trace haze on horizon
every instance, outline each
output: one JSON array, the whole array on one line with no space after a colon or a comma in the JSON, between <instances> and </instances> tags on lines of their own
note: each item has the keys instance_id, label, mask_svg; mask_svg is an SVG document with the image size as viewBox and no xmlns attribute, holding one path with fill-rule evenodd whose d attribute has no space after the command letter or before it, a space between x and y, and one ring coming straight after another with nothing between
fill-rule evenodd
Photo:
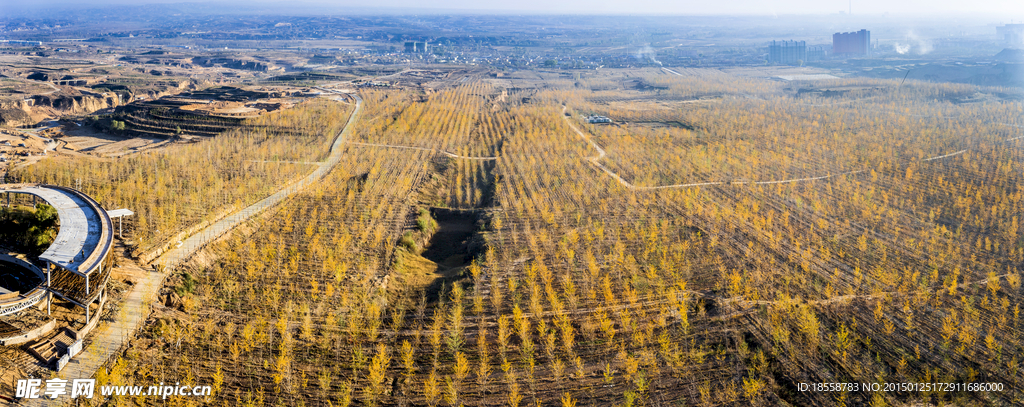
<instances>
[{"instance_id":1,"label":"haze on horizon","mask_svg":"<svg viewBox=\"0 0 1024 407\"><path fill-rule=\"evenodd\" d=\"M360 0L302 0L285 2L278 0L214 1L147 0L39 0L26 4L0 4L0 12L30 9L36 7L70 6L75 7L159 4L200 4L206 6L231 5L266 11L279 8L286 9L319 10L325 14L353 9L403 13L413 12L422 13L438 12L576 14L635 14L710 15L781 15L834 14L851 12L855 15L883 15L888 14L925 16L930 15L959 15L996 16L1016 22L1024 21L1024 2L1017 0L980 0L968 2L957 0L852 0L731 0L716 2L683 2L668 0L566 0L555 2L540 0L522 0L511 2L480 2L476 0L435 0L426 2L414 0L379 0L369 4Z\"/></svg>"}]
</instances>

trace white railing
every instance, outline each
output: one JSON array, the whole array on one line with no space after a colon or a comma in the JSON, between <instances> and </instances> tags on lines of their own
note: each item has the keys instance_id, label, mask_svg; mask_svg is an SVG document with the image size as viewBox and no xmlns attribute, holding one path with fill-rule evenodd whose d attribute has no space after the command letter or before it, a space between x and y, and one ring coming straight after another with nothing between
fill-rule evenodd
<instances>
[{"instance_id":1,"label":"white railing","mask_svg":"<svg viewBox=\"0 0 1024 407\"><path fill-rule=\"evenodd\" d=\"M37 288L22 299L12 303L0 304L0 316L9 315L33 306L41 300L46 295L46 290L41 288Z\"/></svg>"}]
</instances>

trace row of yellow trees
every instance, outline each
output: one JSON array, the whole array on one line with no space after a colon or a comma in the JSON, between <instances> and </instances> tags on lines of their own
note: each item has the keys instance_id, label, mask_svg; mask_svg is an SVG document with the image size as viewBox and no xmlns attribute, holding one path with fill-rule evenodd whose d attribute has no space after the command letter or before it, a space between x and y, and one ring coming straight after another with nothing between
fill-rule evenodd
<instances>
[{"instance_id":1,"label":"row of yellow trees","mask_svg":"<svg viewBox=\"0 0 1024 407\"><path fill-rule=\"evenodd\" d=\"M593 127L577 122L609 155L599 161L636 186L721 178L766 181L863 170L816 181L631 190L587 159L598 153L572 131L562 114L561 102L578 112L607 110L607 96L579 90L573 83L551 82L557 89L502 100L503 91L477 82L423 96L402 91L366 91L364 117L355 141L392 146L349 145L340 164L324 182L286 203L266 221L209 249L219 257L215 264L190 270L199 281L198 290L184 301L187 314L146 327L151 350L131 349L107 380L142 383L158 380L218 384L219 397L240 405L573 405L577 400L616 405L776 405L780 404L873 405L919 402L998 405L1021 403L1020 274L1024 250L1016 216L1021 213L1022 152L1015 125L1020 103L953 104L942 99L989 89L914 83L892 96L866 91L835 99L787 97L774 84L698 70L712 79L693 80L662 72L648 81L673 84L662 96L721 93L720 102L675 105L657 112L658 126ZM397 266L400 239L414 228L424 196L467 194L468 183L494 189L494 205L486 210L485 252L460 273L464 278L428 294ZM792 389L797 382L1002 382L1002 392L797 392ZM442 154L497 156L491 169ZM893 82L829 82L829 87L896 88ZM610 113L629 123L631 113ZM174 405L200 402L178 397ZM923 159L967 150L942 159Z\"/></svg>"},{"instance_id":2,"label":"row of yellow trees","mask_svg":"<svg viewBox=\"0 0 1024 407\"><path fill-rule=\"evenodd\" d=\"M344 126L351 107L337 102L319 99L304 102L292 108L245 121L241 127L196 144L175 145L155 151L143 152L115 159L101 159L83 156L58 157L12 171L11 177L26 182L38 182L77 187L94 198L106 208L128 208L135 212L133 237L140 252L148 252L165 243L182 230L252 203L269 195L285 184L313 170L312 165L326 157L329 147Z\"/></svg>"}]
</instances>

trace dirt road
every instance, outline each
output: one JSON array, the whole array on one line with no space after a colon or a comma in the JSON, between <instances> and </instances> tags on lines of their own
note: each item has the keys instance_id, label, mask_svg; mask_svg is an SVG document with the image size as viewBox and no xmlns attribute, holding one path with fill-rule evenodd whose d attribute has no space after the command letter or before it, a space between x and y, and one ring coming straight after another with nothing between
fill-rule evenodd
<instances>
[{"instance_id":1,"label":"dirt road","mask_svg":"<svg viewBox=\"0 0 1024 407\"><path fill-rule=\"evenodd\" d=\"M356 100L356 107L341 133L336 137L327 160L319 164L317 169L305 177L283 188L276 193L217 222L185 239L176 247L166 252L152 263L157 271L151 271L137 283L132 291L120 306L120 310L114 322L102 324L91 334L92 344L81 352L59 375L63 379L89 378L132 336L145 320L149 313L149 307L155 300L164 279L175 266L186 260L198 250L207 244L258 213L279 203L288 197L319 181L340 162L341 148L351 131L352 124L360 114L362 99L353 94Z\"/></svg>"}]
</instances>

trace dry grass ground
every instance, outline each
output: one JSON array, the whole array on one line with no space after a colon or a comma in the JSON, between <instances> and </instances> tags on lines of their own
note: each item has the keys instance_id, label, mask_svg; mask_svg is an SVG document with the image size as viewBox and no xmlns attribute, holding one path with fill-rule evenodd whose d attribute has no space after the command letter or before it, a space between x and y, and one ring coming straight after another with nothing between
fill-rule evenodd
<instances>
[{"instance_id":1,"label":"dry grass ground","mask_svg":"<svg viewBox=\"0 0 1024 407\"><path fill-rule=\"evenodd\" d=\"M518 71L509 80L516 90L473 79L425 94L408 90L364 90L365 111L336 168L323 182L287 201L257 224L206 248L202 261L179 268L163 290L181 297L180 306L159 312L111 370L98 374L102 382L143 384L170 380L213 384L216 397L206 400L174 399L171 403L318 405L898 405L904 404L1019 405L1024 380L1016 355L1024 351L1019 320L1024 245L1017 225L1023 204L1021 104L1009 100L954 104L949 100L1001 90L959 85L907 83L867 80L826 80L819 87L851 90L843 94L793 95L783 82L694 69L670 73L653 69L579 74ZM1004 392L799 392L799 382L992 382L1004 384ZM581 113L608 114L618 126L585 124ZM714 97L714 103L678 103Z\"/></svg>"}]
</instances>

